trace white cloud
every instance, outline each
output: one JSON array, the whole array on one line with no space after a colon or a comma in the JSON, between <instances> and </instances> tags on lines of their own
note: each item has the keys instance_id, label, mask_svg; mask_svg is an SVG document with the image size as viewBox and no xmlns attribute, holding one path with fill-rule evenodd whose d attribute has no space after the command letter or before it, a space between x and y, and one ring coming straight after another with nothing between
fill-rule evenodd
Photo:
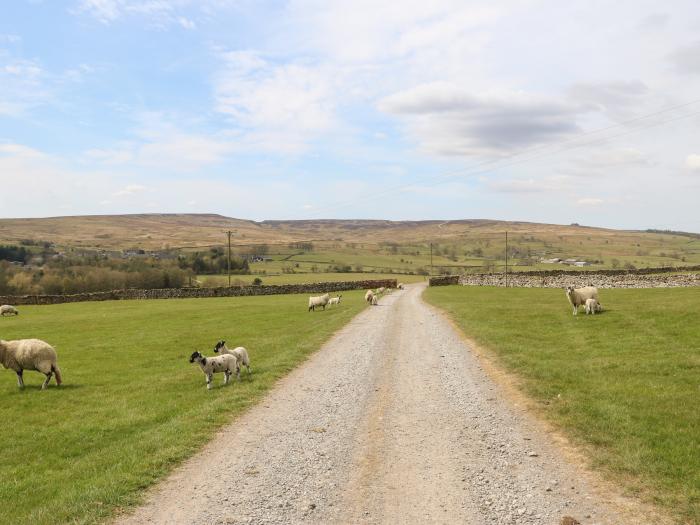
<instances>
[{"instance_id":1,"label":"white cloud","mask_svg":"<svg viewBox=\"0 0 700 525\"><path fill-rule=\"evenodd\" d=\"M700 40L689 45L686 45L677 49L670 54L670 58L677 72L688 75L695 74L700 74Z\"/></svg>"},{"instance_id":2,"label":"white cloud","mask_svg":"<svg viewBox=\"0 0 700 525\"><path fill-rule=\"evenodd\" d=\"M47 75L37 61L9 57L4 66L0 66L0 115L19 116L27 110L44 103L50 98L50 91L46 85L47 81Z\"/></svg>"},{"instance_id":3,"label":"white cloud","mask_svg":"<svg viewBox=\"0 0 700 525\"><path fill-rule=\"evenodd\" d=\"M700 172L700 154L691 154L686 157L685 165L689 170Z\"/></svg>"},{"instance_id":4,"label":"white cloud","mask_svg":"<svg viewBox=\"0 0 700 525\"><path fill-rule=\"evenodd\" d=\"M433 82L399 92L380 100L378 107L383 112L401 117L406 123L411 137L416 140L424 151L439 155L463 155L506 154L518 149L558 140L580 130L575 120L581 108L553 98L535 96L521 92L509 92L474 94L459 86L446 82Z\"/></svg>"},{"instance_id":5,"label":"white cloud","mask_svg":"<svg viewBox=\"0 0 700 525\"><path fill-rule=\"evenodd\" d=\"M603 201L605 200L598 198L581 198L576 201L578 205L583 206L597 206L605 202Z\"/></svg>"},{"instance_id":6,"label":"white cloud","mask_svg":"<svg viewBox=\"0 0 700 525\"><path fill-rule=\"evenodd\" d=\"M113 193L112 194L113 197L120 197L127 196L146 191L148 188L142 185L138 184L131 184L120 190Z\"/></svg>"},{"instance_id":7,"label":"white cloud","mask_svg":"<svg viewBox=\"0 0 700 525\"><path fill-rule=\"evenodd\" d=\"M160 29L172 26L179 26L187 30L196 29L196 22L186 15L189 10L209 14L214 10L223 8L235 3L227 0L80 0L72 13L77 14L84 14L92 17L104 24L108 25L125 18L132 17L141 17L148 21L153 27Z\"/></svg>"},{"instance_id":8,"label":"white cloud","mask_svg":"<svg viewBox=\"0 0 700 525\"><path fill-rule=\"evenodd\" d=\"M258 148L274 151L292 152L302 150L308 141L330 128L334 124L336 103L333 74L319 65L314 66L300 63L289 63L281 64L269 61L252 51L222 52L223 66L215 78L215 92L218 111L233 118L235 124L247 133L245 141Z\"/></svg>"},{"instance_id":9,"label":"white cloud","mask_svg":"<svg viewBox=\"0 0 700 525\"><path fill-rule=\"evenodd\" d=\"M489 186L493 191L507 193L536 193L549 191L551 188L545 183L531 179L516 179L492 182Z\"/></svg>"}]
</instances>

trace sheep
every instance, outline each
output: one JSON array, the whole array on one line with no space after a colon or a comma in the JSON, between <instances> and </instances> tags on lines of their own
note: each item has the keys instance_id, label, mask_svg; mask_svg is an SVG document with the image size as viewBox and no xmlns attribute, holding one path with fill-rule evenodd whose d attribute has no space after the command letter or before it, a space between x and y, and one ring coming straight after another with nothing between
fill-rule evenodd
<instances>
[{"instance_id":1,"label":"sheep","mask_svg":"<svg viewBox=\"0 0 700 525\"><path fill-rule=\"evenodd\" d=\"M319 306L323 307L323 311L330 300L330 295L327 293L321 296L315 296L309 297L308 311L315 311L315 307Z\"/></svg>"},{"instance_id":2,"label":"sheep","mask_svg":"<svg viewBox=\"0 0 700 525\"><path fill-rule=\"evenodd\" d=\"M242 345L231 350L227 347L224 340L221 340L215 344L214 353L220 353L223 355L233 355L236 359L236 364L237 368L236 372L237 378L240 382L240 370L242 365L247 368L248 375L250 375L252 371L250 367L250 362L247 350Z\"/></svg>"},{"instance_id":3,"label":"sheep","mask_svg":"<svg viewBox=\"0 0 700 525\"><path fill-rule=\"evenodd\" d=\"M593 298L588 298L585 303L585 313L588 314L593 314L593 315L597 312L602 312L602 306L597 300Z\"/></svg>"},{"instance_id":4,"label":"sheep","mask_svg":"<svg viewBox=\"0 0 700 525\"><path fill-rule=\"evenodd\" d=\"M330 298L328 305L338 305L340 304L342 295L338 295L340 296Z\"/></svg>"},{"instance_id":5,"label":"sheep","mask_svg":"<svg viewBox=\"0 0 700 525\"><path fill-rule=\"evenodd\" d=\"M371 290L367 290L367 291L365 295L365 301L369 303L370 304L372 304L372 299L374 295L374 292Z\"/></svg>"},{"instance_id":6,"label":"sheep","mask_svg":"<svg viewBox=\"0 0 700 525\"><path fill-rule=\"evenodd\" d=\"M378 305L378 296L376 295L372 295L371 300L371 305L375 306Z\"/></svg>"},{"instance_id":7,"label":"sheep","mask_svg":"<svg viewBox=\"0 0 700 525\"><path fill-rule=\"evenodd\" d=\"M376 294L380 295L386 292L386 288L384 287L380 287L379 289L378 287Z\"/></svg>"},{"instance_id":8,"label":"sheep","mask_svg":"<svg viewBox=\"0 0 700 525\"><path fill-rule=\"evenodd\" d=\"M192 363L197 362L206 377L207 390L210 390L213 376L214 373L219 373L223 372L225 376L224 384L228 384L234 371L239 372L236 359L233 355L227 354L214 357L206 357L196 350L190 357L189 362Z\"/></svg>"},{"instance_id":9,"label":"sheep","mask_svg":"<svg viewBox=\"0 0 700 525\"><path fill-rule=\"evenodd\" d=\"M592 298L598 300L598 291L596 287L590 286L576 289L572 286L568 286L566 290L566 295L573 308L573 315L577 315L579 306L584 305L587 299Z\"/></svg>"},{"instance_id":10,"label":"sheep","mask_svg":"<svg viewBox=\"0 0 700 525\"><path fill-rule=\"evenodd\" d=\"M57 363L57 354L53 347L40 339L22 339L10 341L0 340L0 362L5 368L14 370L17 374L18 388L24 388L23 375L23 370L35 370L45 374L46 378L43 383L41 389L46 389L53 374L55 374L57 386L62 385L62 375Z\"/></svg>"},{"instance_id":11,"label":"sheep","mask_svg":"<svg viewBox=\"0 0 700 525\"><path fill-rule=\"evenodd\" d=\"M397 289L402 290L404 289L404 285L403 283L399 283L397 286Z\"/></svg>"},{"instance_id":12,"label":"sheep","mask_svg":"<svg viewBox=\"0 0 700 525\"><path fill-rule=\"evenodd\" d=\"M18 311L14 306L10 305L4 305L0 306L0 316L11 315L16 315L14 316L20 315Z\"/></svg>"}]
</instances>

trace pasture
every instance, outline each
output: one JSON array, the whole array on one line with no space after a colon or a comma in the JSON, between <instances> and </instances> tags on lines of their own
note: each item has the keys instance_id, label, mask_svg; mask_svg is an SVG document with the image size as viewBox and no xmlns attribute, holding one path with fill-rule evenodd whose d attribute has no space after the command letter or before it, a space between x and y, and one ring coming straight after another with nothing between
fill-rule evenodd
<instances>
[{"instance_id":1,"label":"pasture","mask_svg":"<svg viewBox=\"0 0 700 525\"><path fill-rule=\"evenodd\" d=\"M261 397L276 382L365 307L361 291L343 292L343 305L308 314L308 295L291 295L256 297L79 303L50 306L22 306L20 317L0 318L0 339L38 337L55 346L65 385L57 389L53 380L47 392L39 391L43 374L25 371L25 390L17 389L15 372L0 369L0 523L91 523L138 502L144 489L166 474L176 464L199 449L215 431ZM216 374L212 391L207 391L201 370L187 361L195 348L209 356L216 341L223 338L232 346L245 345L250 353L253 375L241 374L242 380L223 387L223 374Z\"/></svg>"},{"instance_id":2,"label":"pasture","mask_svg":"<svg viewBox=\"0 0 700 525\"><path fill-rule=\"evenodd\" d=\"M427 281L428 276L415 275L360 273L295 273L291 274L287 273L271 275L231 275L232 284L252 285L254 278L260 278L264 285L300 284L322 282L357 281L363 280L396 279L397 283L403 282L404 284ZM197 280L205 287L227 286L228 280L227 275L198 275Z\"/></svg>"},{"instance_id":3,"label":"pasture","mask_svg":"<svg viewBox=\"0 0 700 525\"><path fill-rule=\"evenodd\" d=\"M464 332L484 348L498 362L521 379L520 386L537 401L542 413L587 451L591 464L630 492L664 507L684 523L700 523L700 321L700 288L600 290L600 300L606 309L601 315L573 317L562 289L486 288L451 286L426 289L424 296L429 302L445 310Z\"/></svg>"}]
</instances>

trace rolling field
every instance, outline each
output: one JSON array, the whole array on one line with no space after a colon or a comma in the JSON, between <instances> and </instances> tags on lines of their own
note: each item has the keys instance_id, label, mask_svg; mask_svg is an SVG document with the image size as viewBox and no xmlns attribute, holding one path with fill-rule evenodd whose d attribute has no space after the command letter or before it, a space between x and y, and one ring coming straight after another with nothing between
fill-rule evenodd
<instances>
[{"instance_id":1,"label":"rolling field","mask_svg":"<svg viewBox=\"0 0 700 525\"><path fill-rule=\"evenodd\" d=\"M428 277L417 275L385 274L361 273L356 273L302 273L271 275L232 275L231 279L232 283L251 284L255 278L261 278L264 285L302 284L307 283L349 281L391 279L396 279L398 283L402 282L406 284L426 281ZM228 282L227 275L200 275L196 278L202 285L207 287L226 286Z\"/></svg>"},{"instance_id":2,"label":"rolling field","mask_svg":"<svg viewBox=\"0 0 700 525\"><path fill-rule=\"evenodd\" d=\"M577 443L584 446L593 465L630 491L667 509L683 523L700 523L700 355L700 289L601 290L600 299L606 309L601 315L573 317L562 290L485 288L451 286L427 289L424 296L430 302L447 311L466 334L489 351L503 365L522 379L522 387L538 402L542 412Z\"/></svg>"},{"instance_id":3,"label":"rolling field","mask_svg":"<svg viewBox=\"0 0 700 525\"><path fill-rule=\"evenodd\" d=\"M0 339L39 337L56 347L65 385L57 389L53 381L48 391L39 391L43 375L26 371L24 391L17 389L15 372L0 369L0 443L0 523L91 523L109 516L117 509L138 503L142 490L167 473L179 461L197 451L223 425L262 396L279 379L318 347L365 306L360 291L343 292L343 305L308 314L306 294L260 297L79 303L50 306L22 306L19 318L0 318ZM214 388L207 392L202 371L187 360L195 348L210 356L215 342L223 337L231 346L244 345L249 349L253 373L249 379L243 371L241 382L222 387L223 375L215 375Z\"/></svg>"}]
</instances>

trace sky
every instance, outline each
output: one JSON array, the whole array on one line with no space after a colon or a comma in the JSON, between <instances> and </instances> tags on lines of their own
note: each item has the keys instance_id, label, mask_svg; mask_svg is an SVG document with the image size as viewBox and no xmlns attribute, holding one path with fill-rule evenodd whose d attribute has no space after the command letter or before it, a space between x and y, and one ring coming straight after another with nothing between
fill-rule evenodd
<instances>
[{"instance_id":1,"label":"sky","mask_svg":"<svg viewBox=\"0 0 700 525\"><path fill-rule=\"evenodd\" d=\"M216 213L244 219L364 218L402 220L483 218L638 229L655 228L700 232L700 4L695 0L666 2L635 0L376 1L289 0L13 0L4 2L0 19L0 216L5 218L118 213Z\"/></svg>"}]
</instances>

